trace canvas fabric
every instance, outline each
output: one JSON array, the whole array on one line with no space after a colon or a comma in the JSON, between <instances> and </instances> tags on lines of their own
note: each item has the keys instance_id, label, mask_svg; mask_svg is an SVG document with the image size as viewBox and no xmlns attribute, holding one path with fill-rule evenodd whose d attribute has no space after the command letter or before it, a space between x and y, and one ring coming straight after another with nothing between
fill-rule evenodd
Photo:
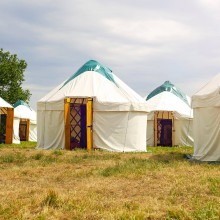
<instances>
[{"instance_id":1,"label":"canvas fabric","mask_svg":"<svg viewBox=\"0 0 220 220\"><path fill-rule=\"evenodd\" d=\"M195 143L193 157L194 159L202 161L220 161L220 73L214 77L204 86L195 94L192 97L192 105L194 113L194 135Z\"/></svg>"},{"instance_id":2,"label":"canvas fabric","mask_svg":"<svg viewBox=\"0 0 220 220\"><path fill-rule=\"evenodd\" d=\"M71 98L89 97L93 98L93 141L94 148L99 148L111 151L146 151L146 128L147 108L145 100L130 88L115 75L111 73L112 80L105 77L105 74L100 74L95 71L88 70L72 78L65 81L55 88L40 100L38 101L37 106L38 143L38 148L47 149L55 149L64 148L64 137L65 133L64 128L64 98Z\"/></svg>"},{"instance_id":3,"label":"canvas fabric","mask_svg":"<svg viewBox=\"0 0 220 220\"><path fill-rule=\"evenodd\" d=\"M12 108L14 107L2 98L0 96L0 109L1 107L8 108Z\"/></svg>"}]
</instances>

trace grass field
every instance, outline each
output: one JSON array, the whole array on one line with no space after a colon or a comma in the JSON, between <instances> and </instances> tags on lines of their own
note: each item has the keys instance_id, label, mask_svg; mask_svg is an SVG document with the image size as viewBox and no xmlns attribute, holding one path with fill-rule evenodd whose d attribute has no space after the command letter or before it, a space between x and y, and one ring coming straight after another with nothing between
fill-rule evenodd
<instances>
[{"instance_id":1,"label":"grass field","mask_svg":"<svg viewBox=\"0 0 220 220\"><path fill-rule=\"evenodd\" d=\"M90 152L82 150L73 151L55 150L44 151L35 149L35 143L23 143L19 145L0 145L0 219L36 219L40 220L47 219L113 219L123 220L160 219L220 219L220 164L191 162L184 159L184 154L191 154L194 149L184 147L164 148L160 147L148 148L148 153L115 153L95 150Z\"/></svg>"}]
</instances>

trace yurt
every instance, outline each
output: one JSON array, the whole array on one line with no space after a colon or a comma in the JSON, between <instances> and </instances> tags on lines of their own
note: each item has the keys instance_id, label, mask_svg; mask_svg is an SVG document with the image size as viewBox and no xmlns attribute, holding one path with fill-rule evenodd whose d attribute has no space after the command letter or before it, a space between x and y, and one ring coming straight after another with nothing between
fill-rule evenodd
<instances>
[{"instance_id":1,"label":"yurt","mask_svg":"<svg viewBox=\"0 0 220 220\"><path fill-rule=\"evenodd\" d=\"M169 81L165 81L162 85L153 90L146 98L147 104L149 111L147 122L147 146L193 146L194 142L193 137L193 112L190 106L190 98L179 89L173 84Z\"/></svg>"},{"instance_id":2,"label":"yurt","mask_svg":"<svg viewBox=\"0 0 220 220\"><path fill-rule=\"evenodd\" d=\"M13 139L13 126L14 110L13 106L0 97L0 143L2 143L11 144Z\"/></svg>"},{"instance_id":3,"label":"yurt","mask_svg":"<svg viewBox=\"0 0 220 220\"><path fill-rule=\"evenodd\" d=\"M14 109L14 133L13 142L19 144L21 140L22 141L37 141L37 115L35 111L25 102L21 100L19 100L13 105Z\"/></svg>"},{"instance_id":4,"label":"yurt","mask_svg":"<svg viewBox=\"0 0 220 220\"><path fill-rule=\"evenodd\" d=\"M37 125L38 129L37 140L37 148L46 149L73 149L77 148L92 149L102 149L110 151L126 152L137 151L146 151L146 132L147 106L145 100L130 88L123 82L108 68L94 60L90 60L85 64L69 78L62 83L37 102Z\"/></svg>"},{"instance_id":5,"label":"yurt","mask_svg":"<svg viewBox=\"0 0 220 220\"><path fill-rule=\"evenodd\" d=\"M192 106L194 114L194 141L195 139L194 147L194 151L193 158L200 161L220 161L220 73L214 77L196 93L192 97Z\"/></svg>"}]
</instances>

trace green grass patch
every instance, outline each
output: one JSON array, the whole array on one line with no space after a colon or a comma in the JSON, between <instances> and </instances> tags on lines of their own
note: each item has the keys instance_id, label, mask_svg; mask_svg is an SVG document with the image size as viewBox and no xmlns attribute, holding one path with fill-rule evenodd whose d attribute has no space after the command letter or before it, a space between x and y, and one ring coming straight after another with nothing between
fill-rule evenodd
<instances>
[{"instance_id":1,"label":"green grass patch","mask_svg":"<svg viewBox=\"0 0 220 220\"><path fill-rule=\"evenodd\" d=\"M0 162L1 164L6 163L12 163L19 164L19 165L24 163L26 162L28 158L23 154L18 152L19 153L8 153L0 156Z\"/></svg>"},{"instance_id":2,"label":"green grass patch","mask_svg":"<svg viewBox=\"0 0 220 220\"><path fill-rule=\"evenodd\" d=\"M107 153L107 154L103 152L102 153L96 154L95 152L91 152L89 153L84 151L82 154L82 151L80 155L76 155L72 156L69 160L70 163L76 163L88 161L98 161L115 160L120 160L120 158L121 158L119 154Z\"/></svg>"},{"instance_id":3,"label":"green grass patch","mask_svg":"<svg viewBox=\"0 0 220 220\"><path fill-rule=\"evenodd\" d=\"M49 206L54 208L58 208L61 204L62 203L58 196L58 194L54 191L52 190L51 189L43 200L42 199L41 206Z\"/></svg>"},{"instance_id":4,"label":"green grass patch","mask_svg":"<svg viewBox=\"0 0 220 220\"><path fill-rule=\"evenodd\" d=\"M0 144L0 148L11 148L26 149L32 149L36 148L37 144L37 142L23 141L22 140L20 144Z\"/></svg>"},{"instance_id":5,"label":"green grass patch","mask_svg":"<svg viewBox=\"0 0 220 220\"><path fill-rule=\"evenodd\" d=\"M175 147L147 147L147 151L150 153L161 153L165 154L169 152L172 153L188 154L192 154L193 152L193 147L177 146L178 147L173 146Z\"/></svg>"},{"instance_id":6,"label":"green grass patch","mask_svg":"<svg viewBox=\"0 0 220 220\"><path fill-rule=\"evenodd\" d=\"M40 152L36 153L36 154L31 156L31 159L36 160L41 160L44 156L45 155L41 152Z\"/></svg>"},{"instance_id":7,"label":"green grass patch","mask_svg":"<svg viewBox=\"0 0 220 220\"><path fill-rule=\"evenodd\" d=\"M215 202L209 202L206 204L202 204L200 208L199 208L195 211L192 213L193 218L195 219L202 220L206 219L213 220L218 220L220 219L219 204Z\"/></svg>"},{"instance_id":8,"label":"green grass patch","mask_svg":"<svg viewBox=\"0 0 220 220\"><path fill-rule=\"evenodd\" d=\"M115 165L104 168L99 170L99 174L105 177L113 176L124 175L125 176L130 174L134 175L142 175L146 173L148 171L153 171L158 170L158 171L166 167L170 166L170 162L169 160L165 160L155 161L157 160L143 159L134 157L127 160L121 161L116 162Z\"/></svg>"},{"instance_id":9,"label":"green grass patch","mask_svg":"<svg viewBox=\"0 0 220 220\"><path fill-rule=\"evenodd\" d=\"M216 196L220 197L220 189L219 191L220 187L220 177L216 178L208 178L209 188L209 189L211 193L212 194Z\"/></svg>"}]
</instances>

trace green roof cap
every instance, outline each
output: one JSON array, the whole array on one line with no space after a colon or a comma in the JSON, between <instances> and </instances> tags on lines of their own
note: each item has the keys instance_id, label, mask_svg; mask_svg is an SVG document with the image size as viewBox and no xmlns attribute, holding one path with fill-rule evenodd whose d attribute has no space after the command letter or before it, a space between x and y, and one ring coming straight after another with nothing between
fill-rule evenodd
<instances>
[{"instance_id":1,"label":"green roof cap","mask_svg":"<svg viewBox=\"0 0 220 220\"><path fill-rule=\"evenodd\" d=\"M31 107L25 102L21 100L19 100L12 106L15 108L20 105L23 105L28 107L29 108Z\"/></svg>"},{"instance_id":2,"label":"green roof cap","mask_svg":"<svg viewBox=\"0 0 220 220\"><path fill-rule=\"evenodd\" d=\"M75 73L67 80L65 82L61 88L67 84L69 82L81 74L87 71L94 71L102 75L106 78L111 81L117 86L117 85L114 79L112 72L109 68L102 65L98 62L94 60L91 60L87 62Z\"/></svg>"},{"instance_id":3,"label":"green roof cap","mask_svg":"<svg viewBox=\"0 0 220 220\"><path fill-rule=\"evenodd\" d=\"M146 100L148 100L153 97L165 91L173 93L175 95L185 102L185 103L189 105L186 95L179 89L173 85L170 81L165 81L162 85L158 87L154 90L147 96Z\"/></svg>"}]
</instances>

